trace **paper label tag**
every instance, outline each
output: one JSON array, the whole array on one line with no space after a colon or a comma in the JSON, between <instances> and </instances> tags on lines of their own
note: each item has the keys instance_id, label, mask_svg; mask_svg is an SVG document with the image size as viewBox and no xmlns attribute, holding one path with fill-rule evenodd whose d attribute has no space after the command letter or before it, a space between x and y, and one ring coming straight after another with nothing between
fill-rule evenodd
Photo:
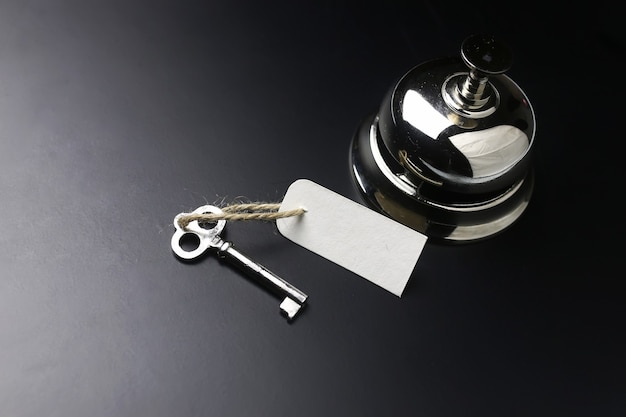
<instances>
[{"instance_id":1,"label":"paper label tag","mask_svg":"<svg viewBox=\"0 0 626 417\"><path fill-rule=\"evenodd\" d=\"M426 236L362 205L325 188L309 180L299 179L289 186L281 205L280 212L303 207L306 211L304 215L277 219L277 226L280 233L287 238L305 248L349 270L400 297L403 292L426 242Z\"/></svg>"}]
</instances>

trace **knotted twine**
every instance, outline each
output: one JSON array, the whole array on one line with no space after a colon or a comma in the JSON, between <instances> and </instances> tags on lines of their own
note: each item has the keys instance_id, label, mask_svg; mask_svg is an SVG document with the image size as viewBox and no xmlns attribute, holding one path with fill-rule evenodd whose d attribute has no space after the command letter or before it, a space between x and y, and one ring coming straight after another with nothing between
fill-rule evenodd
<instances>
[{"instance_id":1,"label":"knotted twine","mask_svg":"<svg viewBox=\"0 0 626 417\"><path fill-rule=\"evenodd\" d=\"M307 211L303 208L299 208L283 211L279 211L281 203L241 203L226 206L220 208L223 213L191 213L180 216L178 220L179 225L184 231L193 220L202 223L207 223L216 222L220 220L233 221L253 220L272 221L277 219L301 215Z\"/></svg>"}]
</instances>

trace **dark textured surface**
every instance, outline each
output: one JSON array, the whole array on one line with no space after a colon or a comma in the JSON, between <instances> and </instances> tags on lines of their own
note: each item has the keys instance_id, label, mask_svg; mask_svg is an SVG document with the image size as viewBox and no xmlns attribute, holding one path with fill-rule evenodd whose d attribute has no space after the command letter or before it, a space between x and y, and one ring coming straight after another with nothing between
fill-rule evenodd
<instances>
[{"instance_id":1,"label":"dark textured surface","mask_svg":"<svg viewBox=\"0 0 626 417\"><path fill-rule=\"evenodd\" d=\"M437 2L356 3L346 2L262 2L0 0L0 417L147 416L623 416L626 412L625 298L620 247L623 228L618 197L623 189L621 158L621 65L625 44L616 12L597 5L590 9L549 11L482 2L445 6ZM191 266L177 261L169 250L173 216L203 204L237 198L278 201L294 179L307 178L358 201L348 170L349 141L361 119L376 108L390 85L409 68L428 59L458 54L462 40L474 31L494 33L508 42L515 56L509 74L529 96L537 114L536 190L528 210L516 225L497 239L455 248L428 243L401 300L288 241L267 223L229 224L228 236L244 251L310 295L310 307L290 326L278 313L279 300L249 282L244 275L211 257Z\"/></svg>"}]
</instances>

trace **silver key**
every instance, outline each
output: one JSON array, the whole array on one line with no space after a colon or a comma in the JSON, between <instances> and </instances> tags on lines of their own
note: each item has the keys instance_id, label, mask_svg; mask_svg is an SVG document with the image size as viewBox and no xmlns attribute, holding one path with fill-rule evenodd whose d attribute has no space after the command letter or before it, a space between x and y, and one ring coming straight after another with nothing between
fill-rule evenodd
<instances>
[{"instance_id":1,"label":"silver key","mask_svg":"<svg viewBox=\"0 0 626 417\"><path fill-rule=\"evenodd\" d=\"M236 249L231 242L223 240L220 235L226 224L226 220L218 220L213 228L206 228L197 221L190 222L185 231L179 224L179 219L187 213L181 213L174 218L175 232L171 241L172 250L179 257L186 260L191 260L200 256L208 249L215 249L220 258L229 260L238 266L248 271L263 284L285 296L280 305L281 312L286 315L288 320L292 320L304 305L308 296L298 289L273 273L263 266L251 260ZM195 249L188 251L182 248L181 241L190 234L194 235L199 239L199 244ZM209 213L222 214L221 208L209 205L205 205L195 210L193 214L205 214Z\"/></svg>"}]
</instances>

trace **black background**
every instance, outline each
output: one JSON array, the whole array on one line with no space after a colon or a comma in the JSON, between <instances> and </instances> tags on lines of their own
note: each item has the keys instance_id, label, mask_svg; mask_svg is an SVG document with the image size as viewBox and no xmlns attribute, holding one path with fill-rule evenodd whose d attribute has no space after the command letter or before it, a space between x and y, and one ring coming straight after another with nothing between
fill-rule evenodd
<instances>
[{"instance_id":1,"label":"black background","mask_svg":"<svg viewBox=\"0 0 626 417\"><path fill-rule=\"evenodd\" d=\"M598 3L546 10L523 2L279 2L0 0L0 413L1 417L55 416L625 416L626 412L625 302L622 267L623 115L625 38L619 13ZM211 256L196 264L182 264L170 252L173 216L205 204L245 200L280 201L291 182L304 177L359 202L347 159L350 140L361 120L377 108L385 92L406 70L426 60L459 54L461 41L473 32L490 32L507 42L515 54L509 74L529 96L537 117L535 156L536 188L528 210L509 231L485 242L459 246L427 244L401 299L283 238L272 223L230 223L227 234L242 250L310 295L309 307L290 325L278 314L278 299L255 285L240 272Z\"/></svg>"}]
</instances>

